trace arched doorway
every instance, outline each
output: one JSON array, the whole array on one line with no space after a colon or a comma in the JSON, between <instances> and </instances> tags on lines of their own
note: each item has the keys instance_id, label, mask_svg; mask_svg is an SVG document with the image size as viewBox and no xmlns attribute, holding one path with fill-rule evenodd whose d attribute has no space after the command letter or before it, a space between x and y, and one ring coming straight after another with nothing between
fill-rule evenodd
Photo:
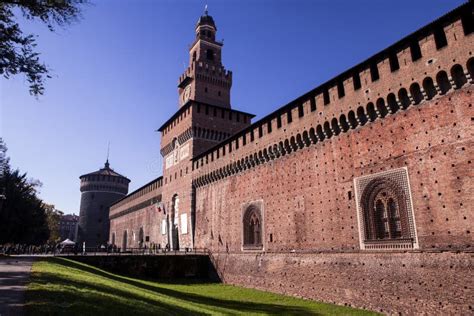
<instances>
[{"instance_id":1,"label":"arched doorway","mask_svg":"<svg viewBox=\"0 0 474 316\"><path fill-rule=\"evenodd\" d=\"M128 234L127 230L125 230L123 234L122 247L122 251L126 251L127 250Z\"/></svg>"},{"instance_id":2,"label":"arched doorway","mask_svg":"<svg viewBox=\"0 0 474 316\"><path fill-rule=\"evenodd\" d=\"M179 198L177 194L175 194L172 199L171 215L171 219L172 223L171 228L172 249L175 250L179 250L179 230L178 226L179 206Z\"/></svg>"},{"instance_id":3,"label":"arched doorway","mask_svg":"<svg viewBox=\"0 0 474 316\"><path fill-rule=\"evenodd\" d=\"M142 226L139 231L139 248L143 248L144 244L144 231Z\"/></svg>"}]
</instances>

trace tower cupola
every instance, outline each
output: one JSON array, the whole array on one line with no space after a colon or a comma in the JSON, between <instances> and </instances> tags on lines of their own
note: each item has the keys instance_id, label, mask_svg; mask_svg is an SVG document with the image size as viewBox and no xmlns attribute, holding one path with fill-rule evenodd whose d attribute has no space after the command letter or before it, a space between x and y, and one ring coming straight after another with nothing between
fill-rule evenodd
<instances>
[{"instance_id":1,"label":"tower cupola","mask_svg":"<svg viewBox=\"0 0 474 316\"><path fill-rule=\"evenodd\" d=\"M217 29L213 18L209 15L208 14L207 6L206 6L204 14L200 17L196 25L196 38L201 39L213 41L215 41L215 37Z\"/></svg>"}]
</instances>

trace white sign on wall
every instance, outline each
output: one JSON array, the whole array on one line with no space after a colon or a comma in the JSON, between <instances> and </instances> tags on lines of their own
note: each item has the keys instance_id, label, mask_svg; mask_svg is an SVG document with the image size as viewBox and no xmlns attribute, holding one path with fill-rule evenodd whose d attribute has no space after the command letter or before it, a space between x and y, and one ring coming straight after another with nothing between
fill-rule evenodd
<instances>
[{"instance_id":1,"label":"white sign on wall","mask_svg":"<svg viewBox=\"0 0 474 316\"><path fill-rule=\"evenodd\" d=\"M171 167L174 163L174 156L175 155L171 154L167 156L165 162L165 168L167 169Z\"/></svg>"},{"instance_id":2,"label":"white sign on wall","mask_svg":"<svg viewBox=\"0 0 474 316\"><path fill-rule=\"evenodd\" d=\"M177 144L175 148L165 159L165 168L167 169L169 168L180 161L189 157L189 144L190 143L186 144L181 147Z\"/></svg>"},{"instance_id":3,"label":"white sign on wall","mask_svg":"<svg viewBox=\"0 0 474 316\"><path fill-rule=\"evenodd\" d=\"M166 219L163 219L161 225L161 234L164 235L166 234L167 223Z\"/></svg>"},{"instance_id":4,"label":"white sign on wall","mask_svg":"<svg viewBox=\"0 0 474 316\"><path fill-rule=\"evenodd\" d=\"M188 233L187 228L187 215L186 213L182 213L180 219L181 217L181 232L182 234L186 234Z\"/></svg>"},{"instance_id":5,"label":"white sign on wall","mask_svg":"<svg viewBox=\"0 0 474 316\"><path fill-rule=\"evenodd\" d=\"M182 160L188 157L189 155L189 143L180 148L179 159L180 160Z\"/></svg>"}]
</instances>

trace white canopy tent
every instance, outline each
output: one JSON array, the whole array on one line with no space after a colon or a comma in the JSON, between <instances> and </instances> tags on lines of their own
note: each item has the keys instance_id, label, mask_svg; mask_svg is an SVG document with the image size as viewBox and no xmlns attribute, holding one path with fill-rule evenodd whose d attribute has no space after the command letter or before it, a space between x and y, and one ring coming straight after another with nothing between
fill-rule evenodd
<instances>
[{"instance_id":1,"label":"white canopy tent","mask_svg":"<svg viewBox=\"0 0 474 316\"><path fill-rule=\"evenodd\" d=\"M75 242L74 242L69 239L65 239L65 240L60 243L60 244L64 246L69 245L75 245Z\"/></svg>"}]
</instances>

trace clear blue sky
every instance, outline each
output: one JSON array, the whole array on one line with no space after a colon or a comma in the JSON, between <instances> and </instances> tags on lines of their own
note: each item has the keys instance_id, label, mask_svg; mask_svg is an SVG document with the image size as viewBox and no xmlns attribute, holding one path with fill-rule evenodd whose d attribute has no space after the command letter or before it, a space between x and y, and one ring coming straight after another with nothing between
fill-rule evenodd
<instances>
[{"instance_id":1,"label":"clear blue sky","mask_svg":"<svg viewBox=\"0 0 474 316\"><path fill-rule=\"evenodd\" d=\"M193 41L195 24L206 3L218 26L218 39L224 39L223 60L225 67L233 71L232 103L234 108L256 114L258 119L421 27L464 2L459 0L444 0L350 1L344 0L272 1L266 0L224 1L92 0L93 4L85 8L82 21L68 28L52 33L38 23L23 23L25 29L38 34L38 47L42 59L53 69L53 78L47 82L45 95L36 100L28 94L27 83L22 75L10 80L1 79L0 134L7 143L12 164L42 182L41 198L67 213L78 213L80 197L78 176L99 169L106 159L107 143L111 143L110 160L112 168L131 179L130 191L161 175L161 158L159 152L159 134L154 131L177 110L177 80L188 60L188 45Z\"/></svg>"}]
</instances>

